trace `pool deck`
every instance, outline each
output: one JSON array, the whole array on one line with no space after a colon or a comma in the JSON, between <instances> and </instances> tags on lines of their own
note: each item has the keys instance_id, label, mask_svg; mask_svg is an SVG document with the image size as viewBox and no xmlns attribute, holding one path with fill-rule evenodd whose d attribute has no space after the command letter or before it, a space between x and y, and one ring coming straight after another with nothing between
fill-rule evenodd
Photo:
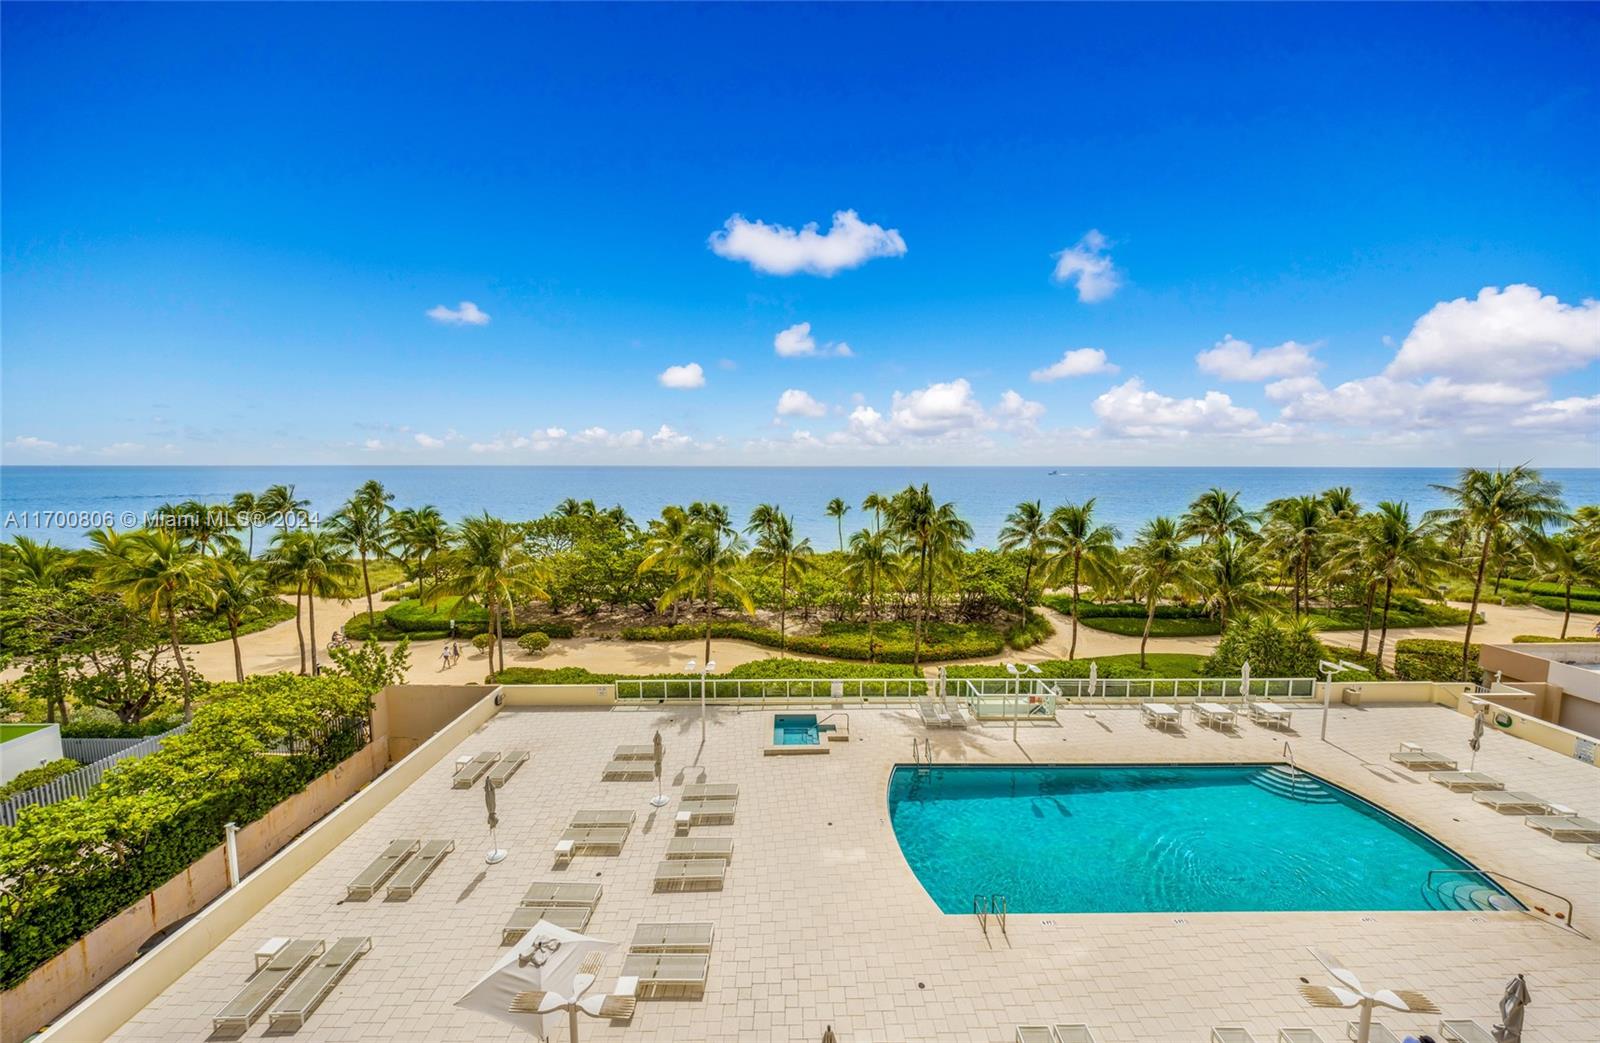
<instances>
[{"instance_id":1,"label":"pool deck","mask_svg":"<svg viewBox=\"0 0 1600 1043\"><path fill-rule=\"evenodd\" d=\"M605 885L587 934L615 941L597 990L614 980L634 924L644 920L715 920L718 930L704 999L641 1001L631 1024L585 1020L582 1039L656 1041L818 1040L828 1025L844 1041L1011 1041L1019 1023L1088 1022L1104 1043L1204 1041L1212 1025L1242 1025L1265 1043L1282 1027L1315 1027L1329 1043L1342 1039L1347 1012L1312 1009L1294 991L1300 979L1329 983L1307 946L1331 950L1371 987L1424 991L1451 1018L1474 1018L1489 1028L1506 979L1523 971L1533 997L1524 1039L1536 1043L1591 1040L1600 1015L1600 944L1522 913L1374 912L1012 915L1008 937L984 936L975 917L940 914L900 855L887 815L886 788L891 768L910 759L911 738L931 736L938 763L1094 763L1276 761L1287 738L1300 765L1392 811L1473 861L1572 898L1577 926L1600 938L1600 864L1578 844L1560 843L1387 761L1402 740L1467 761L1471 719L1439 706L1335 708L1326 745L1316 739L1321 710L1297 710L1288 736L1245 723L1234 737L1190 724L1168 735L1144 726L1130 709L1062 710L1060 727L1024 724L1014 745L1010 725L927 731L913 709L850 710L852 739L823 758L768 757L772 712L712 710L707 744L701 750L696 707L655 710L506 710L495 716L125 1025L113 1039L164 1042L211 1039L210 1016L245 982L255 948L267 937L371 935L373 946L298 1033L267 1036L264 1017L244 1037L379 1043L527 1040L529 1035L451 1005L502 953L500 931L530 881L567 879ZM648 806L655 784L599 781L613 745L648 742L658 726L665 738L669 796L689 782L735 782L741 789L735 825L697 829L694 835L734 837L736 851L721 892L652 894L651 879L671 834L676 801L659 811ZM1592 817L1600 817L1600 771L1528 742L1487 734L1475 768ZM454 837L459 847L408 902L342 903L346 883L395 836ZM449 788L456 755L529 748L534 757L499 793L500 841L511 857L488 867L481 792ZM577 857L564 869L552 869L551 848L577 808L636 808L640 819L619 857ZM1398 1034L1437 1031L1439 1016L1387 1014L1380 1019Z\"/></svg>"}]
</instances>

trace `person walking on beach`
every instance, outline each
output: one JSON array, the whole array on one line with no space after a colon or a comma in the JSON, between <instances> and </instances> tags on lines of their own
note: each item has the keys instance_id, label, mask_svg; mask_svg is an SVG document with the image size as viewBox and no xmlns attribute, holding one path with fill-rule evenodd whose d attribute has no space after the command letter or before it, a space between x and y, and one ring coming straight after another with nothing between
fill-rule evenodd
<instances>
[{"instance_id":1,"label":"person walking on beach","mask_svg":"<svg viewBox=\"0 0 1600 1043\"><path fill-rule=\"evenodd\" d=\"M441 651L440 657L441 665L441 670L450 668L453 664L451 657L451 652L448 643Z\"/></svg>"}]
</instances>

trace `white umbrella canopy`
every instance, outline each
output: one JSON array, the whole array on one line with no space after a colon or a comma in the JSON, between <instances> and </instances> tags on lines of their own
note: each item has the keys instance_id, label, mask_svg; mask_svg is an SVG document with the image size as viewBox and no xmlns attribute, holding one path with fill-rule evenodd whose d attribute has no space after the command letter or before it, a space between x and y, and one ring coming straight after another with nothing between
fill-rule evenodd
<instances>
[{"instance_id":1,"label":"white umbrella canopy","mask_svg":"<svg viewBox=\"0 0 1600 1043\"><path fill-rule=\"evenodd\" d=\"M1242 664L1241 675L1241 695L1245 702L1249 702L1250 667L1247 660Z\"/></svg>"},{"instance_id":2,"label":"white umbrella canopy","mask_svg":"<svg viewBox=\"0 0 1600 1043\"><path fill-rule=\"evenodd\" d=\"M516 997L523 992L540 990L570 997L587 987L587 981L580 988L574 984L587 954L608 952L616 944L567 930L541 920L474 985L454 1003L456 1007L474 1011L546 1038L568 1018L561 1011L545 1014L513 1013L511 1008ZM548 946L553 942L559 944L552 952Z\"/></svg>"}]
</instances>

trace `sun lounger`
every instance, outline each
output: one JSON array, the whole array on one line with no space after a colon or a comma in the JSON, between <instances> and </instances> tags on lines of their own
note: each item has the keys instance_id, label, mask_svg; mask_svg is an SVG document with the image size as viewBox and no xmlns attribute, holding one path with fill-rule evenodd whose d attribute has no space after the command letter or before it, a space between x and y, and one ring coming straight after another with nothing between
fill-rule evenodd
<instances>
[{"instance_id":1,"label":"sun lounger","mask_svg":"<svg viewBox=\"0 0 1600 1043\"><path fill-rule=\"evenodd\" d=\"M1316 1030L1308 1028L1281 1028L1277 1035L1277 1043L1325 1043L1324 1039Z\"/></svg>"},{"instance_id":2,"label":"sun lounger","mask_svg":"<svg viewBox=\"0 0 1600 1043\"><path fill-rule=\"evenodd\" d=\"M1595 858L1600 859L1600 843L1586 848L1586 854Z\"/></svg>"},{"instance_id":3,"label":"sun lounger","mask_svg":"<svg viewBox=\"0 0 1600 1043\"><path fill-rule=\"evenodd\" d=\"M629 949L630 954L642 953L661 954L710 954L716 926L711 922L669 923L651 922L639 924L636 928Z\"/></svg>"},{"instance_id":4,"label":"sun lounger","mask_svg":"<svg viewBox=\"0 0 1600 1043\"><path fill-rule=\"evenodd\" d=\"M1141 716L1144 722L1161 728L1176 727L1181 726L1181 718L1178 710L1169 704L1152 702L1141 703Z\"/></svg>"},{"instance_id":5,"label":"sun lounger","mask_svg":"<svg viewBox=\"0 0 1600 1043\"><path fill-rule=\"evenodd\" d=\"M1082 1024L1057 1024L1052 1027L1056 1038L1060 1043L1099 1043L1098 1039L1088 1025Z\"/></svg>"},{"instance_id":6,"label":"sun lounger","mask_svg":"<svg viewBox=\"0 0 1600 1043\"><path fill-rule=\"evenodd\" d=\"M951 720L948 714L943 711L932 697L924 697L917 699L916 703L919 715L924 726L929 727L947 727L951 725Z\"/></svg>"},{"instance_id":7,"label":"sun lounger","mask_svg":"<svg viewBox=\"0 0 1600 1043\"><path fill-rule=\"evenodd\" d=\"M273 1006L268 1015L270 1028L274 1030L287 1027L299 1028L355 962L372 947L371 937L340 937L311 968L301 975Z\"/></svg>"},{"instance_id":8,"label":"sun lounger","mask_svg":"<svg viewBox=\"0 0 1600 1043\"><path fill-rule=\"evenodd\" d=\"M675 837L669 839L666 854L667 860L680 860L710 858L731 861L733 850L733 839L726 837L705 837L701 838Z\"/></svg>"},{"instance_id":9,"label":"sun lounger","mask_svg":"<svg viewBox=\"0 0 1600 1043\"><path fill-rule=\"evenodd\" d=\"M964 729L969 727L970 721L958 702L941 697L938 705L948 720L948 726L957 729Z\"/></svg>"},{"instance_id":10,"label":"sun lounger","mask_svg":"<svg viewBox=\"0 0 1600 1043\"><path fill-rule=\"evenodd\" d=\"M1525 824L1558 840L1591 843L1600 841L1600 822L1575 815L1543 815L1525 817Z\"/></svg>"},{"instance_id":11,"label":"sun lounger","mask_svg":"<svg viewBox=\"0 0 1600 1043\"><path fill-rule=\"evenodd\" d=\"M620 854L629 833L628 829L621 827L598 827L600 828L568 829L557 843L555 850L558 861L565 861L578 854L589 853Z\"/></svg>"},{"instance_id":12,"label":"sun lounger","mask_svg":"<svg viewBox=\"0 0 1600 1043\"><path fill-rule=\"evenodd\" d=\"M599 1018L617 1021L630 1021L635 1012L638 990L638 978L631 976L619 976L616 983L607 993L599 1012Z\"/></svg>"},{"instance_id":13,"label":"sun lounger","mask_svg":"<svg viewBox=\"0 0 1600 1043\"><path fill-rule=\"evenodd\" d=\"M702 783L685 785L682 796L684 800L736 800L739 795L739 785L731 783Z\"/></svg>"},{"instance_id":14,"label":"sun lounger","mask_svg":"<svg viewBox=\"0 0 1600 1043\"><path fill-rule=\"evenodd\" d=\"M655 754L653 744L642 744L638 745L618 745L613 752L613 761L635 760L653 761Z\"/></svg>"},{"instance_id":15,"label":"sun lounger","mask_svg":"<svg viewBox=\"0 0 1600 1043\"><path fill-rule=\"evenodd\" d=\"M1278 704L1268 701L1248 702L1247 709L1250 718L1253 722L1264 726L1285 729L1289 728L1291 724L1291 713L1289 709Z\"/></svg>"},{"instance_id":16,"label":"sun lounger","mask_svg":"<svg viewBox=\"0 0 1600 1043\"><path fill-rule=\"evenodd\" d=\"M1496 1036L1472 1019L1452 1019L1440 1021L1440 1033L1448 1043L1496 1043Z\"/></svg>"},{"instance_id":17,"label":"sun lounger","mask_svg":"<svg viewBox=\"0 0 1600 1043\"><path fill-rule=\"evenodd\" d=\"M1445 771L1429 773L1430 781L1443 785L1453 791L1461 792L1504 790L1504 783L1486 774L1472 771Z\"/></svg>"},{"instance_id":18,"label":"sun lounger","mask_svg":"<svg viewBox=\"0 0 1600 1043\"><path fill-rule=\"evenodd\" d=\"M690 813L690 826L697 826L717 824L730 824L734 821L737 805L737 801L724 799L704 800L686 800L681 801L679 811Z\"/></svg>"},{"instance_id":19,"label":"sun lounger","mask_svg":"<svg viewBox=\"0 0 1600 1043\"><path fill-rule=\"evenodd\" d=\"M593 913L592 907L587 905L530 905L524 904L516 908L502 931L502 945L512 945L540 922L544 921L571 931L580 932L586 927Z\"/></svg>"},{"instance_id":20,"label":"sun lounger","mask_svg":"<svg viewBox=\"0 0 1600 1043\"><path fill-rule=\"evenodd\" d=\"M654 884L655 890L722 890L728 864L722 859L689 859L685 860L668 860L661 862L655 874Z\"/></svg>"},{"instance_id":21,"label":"sun lounger","mask_svg":"<svg viewBox=\"0 0 1600 1043\"><path fill-rule=\"evenodd\" d=\"M521 898L521 905L593 906L601 899L602 885L597 883L563 882L534 882Z\"/></svg>"},{"instance_id":22,"label":"sun lounger","mask_svg":"<svg viewBox=\"0 0 1600 1043\"><path fill-rule=\"evenodd\" d=\"M1211 1043L1255 1043L1254 1037L1245 1029L1241 1027L1229 1026L1227 1027L1214 1027L1211 1031L1210 1039Z\"/></svg>"},{"instance_id":23,"label":"sun lounger","mask_svg":"<svg viewBox=\"0 0 1600 1043\"><path fill-rule=\"evenodd\" d=\"M635 811L620 809L615 810L585 809L577 812L569 824L569 828L580 829L616 827L629 828L637 821Z\"/></svg>"},{"instance_id":24,"label":"sun lounger","mask_svg":"<svg viewBox=\"0 0 1600 1043\"><path fill-rule=\"evenodd\" d=\"M1038 1025L1036 1026L1019 1026L1016 1030L1014 1039L1016 1043L1056 1043L1056 1038L1050 1026Z\"/></svg>"},{"instance_id":25,"label":"sun lounger","mask_svg":"<svg viewBox=\"0 0 1600 1043\"><path fill-rule=\"evenodd\" d=\"M621 970L621 976L637 978L640 994L670 991L689 993L703 993L709 970L709 956L701 955L641 954L627 955Z\"/></svg>"},{"instance_id":26,"label":"sun lounger","mask_svg":"<svg viewBox=\"0 0 1600 1043\"><path fill-rule=\"evenodd\" d=\"M214 1031L245 1031L292 980L312 961L324 952L324 943L317 939L295 939L283 946L264 968L257 970L244 986L213 1018Z\"/></svg>"},{"instance_id":27,"label":"sun lounger","mask_svg":"<svg viewBox=\"0 0 1600 1043\"><path fill-rule=\"evenodd\" d=\"M1502 814L1538 815L1548 811L1550 803L1526 792L1498 790L1477 792L1473 794L1473 800Z\"/></svg>"},{"instance_id":28,"label":"sun lounger","mask_svg":"<svg viewBox=\"0 0 1600 1043\"><path fill-rule=\"evenodd\" d=\"M347 900L368 900L400 866L409 857L419 849L421 843L417 838L396 839L347 885Z\"/></svg>"},{"instance_id":29,"label":"sun lounger","mask_svg":"<svg viewBox=\"0 0 1600 1043\"><path fill-rule=\"evenodd\" d=\"M1236 715L1234 710L1222 704L1211 702L1196 702L1192 708L1198 722L1215 728L1236 729Z\"/></svg>"},{"instance_id":30,"label":"sun lounger","mask_svg":"<svg viewBox=\"0 0 1600 1043\"><path fill-rule=\"evenodd\" d=\"M489 782L496 787L503 786L530 756L529 752L525 750L515 750L509 752L495 764L488 774Z\"/></svg>"},{"instance_id":31,"label":"sun lounger","mask_svg":"<svg viewBox=\"0 0 1600 1043\"><path fill-rule=\"evenodd\" d=\"M501 758L498 751L485 751L459 767L452 781L453 789L467 789L476 785L487 771Z\"/></svg>"},{"instance_id":32,"label":"sun lounger","mask_svg":"<svg viewBox=\"0 0 1600 1043\"><path fill-rule=\"evenodd\" d=\"M1369 1043L1402 1043L1401 1039L1382 1023L1374 1021L1370 1024ZM1353 1040L1358 1038L1359 1022L1347 1022L1346 1033L1348 1039Z\"/></svg>"},{"instance_id":33,"label":"sun lounger","mask_svg":"<svg viewBox=\"0 0 1600 1043\"><path fill-rule=\"evenodd\" d=\"M431 840L424 845L419 853L412 857L391 880L387 889L387 898L392 899L409 899L444 858L455 849L454 840Z\"/></svg>"},{"instance_id":34,"label":"sun lounger","mask_svg":"<svg viewBox=\"0 0 1600 1043\"><path fill-rule=\"evenodd\" d=\"M627 760L613 760L603 770L602 781L648 781L654 778L654 770L653 761Z\"/></svg>"},{"instance_id":35,"label":"sun lounger","mask_svg":"<svg viewBox=\"0 0 1600 1043\"><path fill-rule=\"evenodd\" d=\"M1413 771L1424 771L1435 772L1454 771L1457 767L1457 762L1446 757L1423 750L1401 750L1389 754L1389 759Z\"/></svg>"}]
</instances>

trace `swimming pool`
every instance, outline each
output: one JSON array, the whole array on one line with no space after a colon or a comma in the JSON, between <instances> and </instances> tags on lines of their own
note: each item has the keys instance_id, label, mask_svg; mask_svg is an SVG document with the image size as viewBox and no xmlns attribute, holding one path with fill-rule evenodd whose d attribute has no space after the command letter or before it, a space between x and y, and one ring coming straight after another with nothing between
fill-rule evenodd
<instances>
[{"instance_id":1,"label":"swimming pool","mask_svg":"<svg viewBox=\"0 0 1600 1043\"><path fill-rule=\"evenodd\" d=\"M942 912L971 913L975 895L1005 894L1011 913L1456 909L1519 908L1513 900L1477 874L1428 871L1472 869L1460 856L1371 804L1313 776L1267 765L897 766L890 779L889 803L892 826L909 866Z\"/></svg>"},{"instance_id":2,"label":"swimming pool","mask_svg":"<svg viewBox=\"0 0 1600 1043\"><path fill-rule=\"evenodd\" d=\"M792 745L817 745L819 741L819 733L818 720L816 714L776 714L774 720L773 744L781 746Z\"/></svg>"}]
</instances>

